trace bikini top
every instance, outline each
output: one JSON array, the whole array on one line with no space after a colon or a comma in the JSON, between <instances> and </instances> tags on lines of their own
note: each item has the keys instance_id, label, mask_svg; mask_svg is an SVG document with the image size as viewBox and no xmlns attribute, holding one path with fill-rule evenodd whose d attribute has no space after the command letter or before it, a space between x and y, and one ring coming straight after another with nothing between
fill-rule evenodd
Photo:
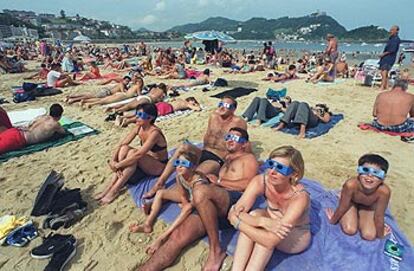
<instances>
[{"instance_id":1,"label":"bikini top","mask_svg":"<svg viewBox=\"0 0 414 271\"><path fill-rule=\"evenodd\" d=\"M167 150L167 145L163 147L156 144L154 144L154 145L150 150L150 151L155 153L158 152L165 150ZM142 140L140 140L140 144L141 146L143 145ZM164 139L165 141L165 138L163 134L161 134ZM139 131L138 132L139 134Z\"/></svg>"},{"instance_id":2,"label":"bikini top","mask_svg":"<svg viewBox=\"0 0 414 271\"><path fill-rule=\"evenodd\" d=\"M266 182L266 178L265 174L263 174L264 194L263 194L267 204L267 208L272 212L278 212L284 215L283 211L279 208L275 208L270 206L268 203L269 202L267 197L266 194L266 189L267 185ZM303 187L302 189L296 190L292 192L291 193L289 196L289 200L293 198L303 192L308 193ZM295 225L294 228L298 228L308 230L310 229L310 222L309 222L298 225ZM309 205L306 210L306 213L310 212L309 211Z\"/></svg>"}]
</instances>

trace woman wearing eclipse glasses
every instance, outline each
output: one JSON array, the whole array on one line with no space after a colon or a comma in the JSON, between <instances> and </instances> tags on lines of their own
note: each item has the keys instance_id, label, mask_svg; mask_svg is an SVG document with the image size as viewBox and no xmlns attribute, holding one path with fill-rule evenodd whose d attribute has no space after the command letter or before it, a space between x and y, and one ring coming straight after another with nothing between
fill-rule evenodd
<instances>
[{"instance_id":1,"label":"woman wearing eclipse glasses","mask_svg":"<svg viewBox=\"0 0 414 271\"><path fill-rule=\"evenodd\" d=\"M113 153L109 166L114 173L110 184L104 191L96 196L95 199L99 200L101 204L106 204L112 202L116 197L123 186L127 183L135 184L147 176L159 176L164 169L168 161L167 142L165 137L161 130L154 124L157 117L157 110L154 104L140 104L136 110L136 125L131 131L120 143ZM142 146L138 148L133 148L128 145L138 136Z\"/></svg>"},{"instance_id":2,"label":"woman wearing eclipse glasses","mask_svg":"<svg viewBox=\"0 0 414 271\"><path fill-rule=\"evenodd\" d=\"M231 224L240 231L233 263L233 270L264 270L275 249L291 254L301 252L308 248L311 242L309 210L310 206L310 198L303 186L298 182L304 175L304 163L301 153L291 146L282 146L272 151L264 165L266 169L264 174L256 175L250 182L242 197L229 211L228 218ZM265 196L267 208L250 211L259 195Z\"/></svg>"}]
</instances>

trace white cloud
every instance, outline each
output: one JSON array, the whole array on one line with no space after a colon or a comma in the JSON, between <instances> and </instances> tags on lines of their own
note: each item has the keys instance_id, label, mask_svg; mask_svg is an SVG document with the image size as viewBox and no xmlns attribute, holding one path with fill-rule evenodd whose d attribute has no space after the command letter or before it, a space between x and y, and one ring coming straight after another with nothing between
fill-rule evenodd
<instances>
[{"instance_id":1,"label":"white cloud","mask_svg":"<svg viewBox=\"0 0 414 271\"><path fill-rule=\"evenodd\" d=\"M160 1L156 3L155 10L160 11L161 11L165 10L166 6L166 3L164 1Z\"/></svg>"},{"instance_id":2,"label":"white cloud","mask_svg":"<svg viewBox=\"0 0 414 271\"><path fill-rule=\"evenodd\" d=\"M141 24L147 25L155 23L157 19L157 17L151 14L149 14L145 16L138 20Z\"/></svg>"}]
</instances>

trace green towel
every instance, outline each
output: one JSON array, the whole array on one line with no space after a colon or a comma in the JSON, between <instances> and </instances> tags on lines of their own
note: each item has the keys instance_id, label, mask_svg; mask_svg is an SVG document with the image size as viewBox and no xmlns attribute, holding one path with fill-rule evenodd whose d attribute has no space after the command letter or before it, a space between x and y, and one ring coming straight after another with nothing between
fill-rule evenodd
<instances>
[{"instance_id":1,"label":"green towel","mask_svg":"<svg viewBox=\"0 0 414 271\"><path fill-rule=\"evenodd\" d=\"M0 163L8 160L12 158L21 156L44 150L53 147L59 146L71 141L76 141L88 135L97 134L99 131L92 129L93 131L75 136L71 134L63 135L59 135L45 142L26 146L26 147L20 150L13 151L0 155ZM66 130L84 126L89 127L81 122L74 122L72 123L63 125L63 128Z\"/></svg>"}]
</instances>

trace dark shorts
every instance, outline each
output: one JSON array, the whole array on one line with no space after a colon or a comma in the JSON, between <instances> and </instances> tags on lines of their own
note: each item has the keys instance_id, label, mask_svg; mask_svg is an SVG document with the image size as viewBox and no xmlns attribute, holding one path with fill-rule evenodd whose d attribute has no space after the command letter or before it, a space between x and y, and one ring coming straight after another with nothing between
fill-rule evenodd
<instances>
[{"instance_id":1,"label":"dark shorts","mask_svg":"<svg viewBox=\"0 0 414 271\"><path fill-rule=\"evenodd\" d=\"M392 65L389 63L381 63L380 66L380 68L379 68L381 71L386 70L386 71L390 71L393 65Z\"/></svg>"},{"instance_id":2,"label":"dark shorts","mask_svg":"<svg viewBox=\"0 0 414 271\"><path fill-rule=\"evenodd\" d=\"M406 121L401 124L397 125L395 125L385 126L381 124L376 120L373 121L372 124L373 127L381 131L387 131L397 133L399 133L414 132L414 121L411 119L407 119Z\"/></svg>"},{"instance_id":3,"label":"dark shorts","mask_svg":"<svg viewBox=\"0 0 414 271\"><path fill-rule=\"evenodd\" d=\"M202 150L202 151L200 159L199 164L204 163L202 162L207 161L209 160L217 162L220 166L221 168L224 164L224 161L218 156L215 154L211 152L206 150Z\"/></svg>"},{"instance_id":4,"label":"dark shorts","mask_svg":"<svg viewBox=\"0 0 414 271\"><path fill-rule=\"evenodd\" d=\"M229 196L230 202L229 200L229 205L226 212L226 216L224 217L220 217L218 220L218 225L219 229L223 230L226 229L233 228L233 227L230 223L227 218L227 215L233 205L237 203L237 201L241 198L242 194L242 192L236 191L227 191Z\"/></svg>"}]
</instances>

